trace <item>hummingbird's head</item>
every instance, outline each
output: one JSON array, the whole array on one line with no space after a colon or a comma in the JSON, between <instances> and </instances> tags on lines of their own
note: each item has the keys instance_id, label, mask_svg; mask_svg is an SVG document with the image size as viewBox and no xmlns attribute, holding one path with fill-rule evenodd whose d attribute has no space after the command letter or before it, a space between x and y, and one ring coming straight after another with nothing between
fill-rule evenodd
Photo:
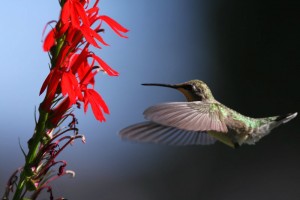
<instances>
[{"instance_id":1,"label":"hummingbird's head","mask_svg":"<svg viewBox=\"0 0 300 200\"><path fill-rule=\"evenodd\" d=\"M191 80L180 84L176 84L178 90L182 92L186 97L188 101L205 101L209 100L214 99L214 98L208 86L203 81L199 80Z\"/></svg>"},{"instance_id":2,"label":"hummingbird's head","mask_svg":"<svg viewBox=\"0 0 300 200\"><path fill-rule=\"evenodd\" d=\"M173 88L178 90L183 93L188 101L204 101L214 99L210 90L206 84L203 81L199 80L193 80L178 84L161 84L153 83L143 84L141 85L152 86L159 86Z\"/></svg>"}]
</instances>

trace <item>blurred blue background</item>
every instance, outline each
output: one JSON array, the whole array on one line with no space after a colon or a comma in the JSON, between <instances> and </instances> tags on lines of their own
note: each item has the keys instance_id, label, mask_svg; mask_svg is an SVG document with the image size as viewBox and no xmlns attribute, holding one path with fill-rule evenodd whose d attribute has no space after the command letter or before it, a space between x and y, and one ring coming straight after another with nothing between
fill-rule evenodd
<instances>
[{"instance_id":1,"label":"blurred blue background","mask_svg":"<svg viewBox=\"0 0 300 200\"><path fill-rule=\"evenodd\" d=\"M139 84L148 82L169 83L178 83L193 79L201 79L209 85L217 99L228 106L244 114L255 117L269 116L297 111L300 112L299 76L300 72L300 3L296 1L276 1L271 2L255 0L237 1L205 0L154 0L150 1L138 0L100 0L101 13L112 17L130 30L128 39L121 39L107 29L103 36L111 46L95 52L120 73L120 77L111 77L101 74L97 77L97 89L106 101L111 111L106 123L98 123L90 111L84 115L82 110L76 110L81 133L86 134L87 142L84 146L79 141L63 153L60 158L68 161L68 168L76 171L76 179L65 177L56 181L53 187L55 196L74 200L85 199L122 200L213 199L254 199L258 200L271 199L300 199L300 132L299 117L274 131L255 146L243 146L235 151L220 143L210 146L176 147L147 144L139 144L121 140L117 134L120 129L129 125L143 120L142 112L146 107L160 102L185 100L176 90L152 87L144 87ZM3 1L0 10L1 43L0 86L1 95L0 142L0 195L4 190L5 184L13 170L25 163L17 140L19 140L24 147L34 128L34 109L43 98L38 96L40 87L48 72L48 55L42 51L42 31L46 23L58 17L59 8L57 1Z\"/></svg>"}]
</instances>

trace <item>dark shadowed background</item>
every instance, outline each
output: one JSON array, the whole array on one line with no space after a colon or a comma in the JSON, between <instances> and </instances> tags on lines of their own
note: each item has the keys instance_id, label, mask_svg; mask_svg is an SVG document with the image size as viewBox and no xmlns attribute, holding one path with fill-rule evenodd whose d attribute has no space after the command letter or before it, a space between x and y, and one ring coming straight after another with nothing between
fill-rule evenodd
<instances>
[{"instance_id":1,"label":"dark shadowed background","mask_svg":"<svg viewBox=\"0 0 300 200\"><path fill-rule=\"evenodd\" d=\"M223 0L151 0L101 0L100 5L102 14L109 15L131 30L127 40L119 39L108 28L103 36L111 46L96 52L120 73L119 77L107 77L103 74L99 75L97 88L110 107L111 114L107 118L107 123L98 123L90 112L84 115L82 110L77 110L80 131L86 135L87 141L85 145L78 142L62 154L61 159L68 160L68 168L76 171L76 179L66 177L56 181L53 188L55 197L63 196L71 200L91 199L112 200L197 200L201 199L220 200L239 199L248 200L283 199L300 200L300 120L299 116L287 124L276 129L272 133L254 146L243 146L236 151L220 143L210 146L177 147L135 143L121 140L116 133L122 128L143 120L142 112L147 107L160 102L185 100L177 91L164 88L140 86L144 82L177 83L193 79L201 79L210 86L216 99L243 114L255 117L261 117L300 111L300 2L298 1ZM0 194L4 191L5 183L13 171L24 162L18 143L18 138L24 147L34 128L34 109L43 98L38 96L40 87L48 72L48 59L41 47L42 30L47 22L58 17L58 1L19 1L3 1L0 8L1 45L2 43L0 70L1 99L0 142Z\"/></svg>"}]
</instances>

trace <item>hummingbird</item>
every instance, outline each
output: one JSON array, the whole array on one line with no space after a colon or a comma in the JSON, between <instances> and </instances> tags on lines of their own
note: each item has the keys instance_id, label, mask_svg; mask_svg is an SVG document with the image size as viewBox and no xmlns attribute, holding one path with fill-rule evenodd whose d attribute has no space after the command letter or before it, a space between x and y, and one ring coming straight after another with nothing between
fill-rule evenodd
<instances>
[{"instance_id":1,"label":"hummingbird","mask_svg":"<svg viewBox=\"0 0 300 200\"><path fill-rule=\"evenodd\" d=\"M191 80L183 83L173 84L145 83L141 85L148 86L158 86L172 88L182 92L188 102L170 102L158 104L147 108L143 113L147 121L132 125L120 131L120 137L128 139L143 142L150 142L174 145L205 145L214 144L217 140L233 148L239 147L243 144L253 145L262 138L270 133L271 130L291 120L297 116L297 112L291 113L284 115L260 118L252 118L241 114L227 107L215 99L206 83L200 80Z\"/></svg>"}]
</instances>

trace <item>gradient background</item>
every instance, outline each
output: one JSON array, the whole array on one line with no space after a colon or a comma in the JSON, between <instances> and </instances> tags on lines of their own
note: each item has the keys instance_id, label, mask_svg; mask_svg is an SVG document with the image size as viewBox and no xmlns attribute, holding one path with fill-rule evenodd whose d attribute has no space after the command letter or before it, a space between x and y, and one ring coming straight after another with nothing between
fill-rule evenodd
<instances>
[{"instance_id":1,"label":"gradient background","mask_svg":"<svg viewBox=\"0 0 300 200\"><path fill-rule=\"evenodd\" d=\"M201 0L151 0L101 0L100 5L102 13L112 17L131 30L127 40L120 39L107 29L104 37L111 46L96 52L120 73L120 77L107 77L102 74L98 76L98 90L109 105L111 113L106 123L98 123L89 111L85 116L80 109L76 111L79 121L79 129L87 136L87 145L77 143L64 152L61 158L68 160L68 168L76 171L76 179L62 178L54 183L54 195L73 200L90 199L117 200L160 200L239 199L248 200L283 199L300 200L300 133L299 116L289 123L275 130L255 146L243 146L236 151L220 143L210 146L177 147L135 143L121 140L116 133L122 128L143 120L142 111L149 106L160 102L184 100L177 91L164 88L144 87L139 84L146 82L176 83L194 79L204 80L211 88L216 98L228 106L244 114L255 117L269 116L297 111L300 112L300 1L280 1L238 0ZM18 1L2 1L0 9L1 44L0 85L1 96L0 143L0 194L3 194L5 184L12 171L24 162L18 143L18 137L24 147L34 128L34 109L43 98L37 96L41 85L48 72L48 58L41 48L41 36L45 23L58 17L58 1Z\"/></svg>"}]
</instances>

